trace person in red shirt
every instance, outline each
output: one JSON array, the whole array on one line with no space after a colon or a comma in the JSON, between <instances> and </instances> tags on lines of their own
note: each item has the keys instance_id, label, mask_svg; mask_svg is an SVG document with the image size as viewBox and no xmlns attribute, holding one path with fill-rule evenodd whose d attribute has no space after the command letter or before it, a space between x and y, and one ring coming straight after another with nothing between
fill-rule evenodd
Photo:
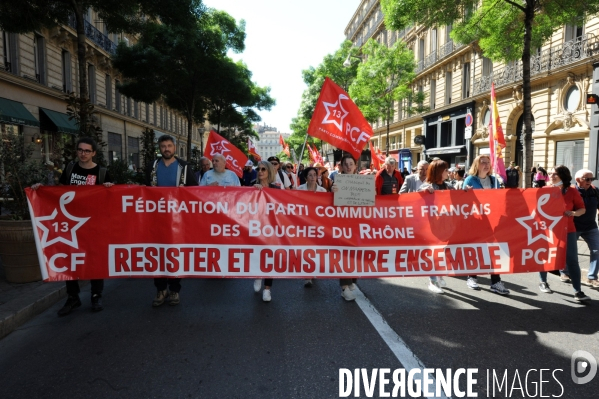
<instances>
[{"instance_id":1,"label":"person in red shirt","mask_svg":"<svg viewBox=\"0 0 599 399\"><path fill-rule=\"evenodd\" d=\"M579 302L591 301L581 290L581 273L578 260L577 239L576 228L574 224L573 218L585 214L586 210L583 199L577 189L571 186L572 178L571 174L568 168L562 165L558 165L551 170L549 174L550 180L550 187L559 187L563 195L563 199L566 205L566 210L563 215L568 219L568 227L566 257L566 268L571 280L572 286L575 292L574 299ZM540 272L540 276L541 282L539 287L542 292L550 293L551 291L547 282L547 272Z\"/></svg>"},{"instance_id":2,"label":"person in red shirt","mask_svg":"<svg viewBox=\"0 0 599 399\"><path fill-rule=\"evenodd\" d=\"M375 182L376 195L381 195L398 194L404 180L401 174L397 169L397 162L395 158L391 157L386 157L383 168L376 173Z\"/></svg>"}]
</instances>

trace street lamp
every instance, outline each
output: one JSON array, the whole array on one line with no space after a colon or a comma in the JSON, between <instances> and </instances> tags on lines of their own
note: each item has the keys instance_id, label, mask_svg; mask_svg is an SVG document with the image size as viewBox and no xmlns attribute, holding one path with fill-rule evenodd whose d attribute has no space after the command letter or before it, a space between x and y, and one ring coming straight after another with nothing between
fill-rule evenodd
<instances>
[{"instance_id":1,"label":"street lamp","mask_svg":"<svg viewBox=\"0 0 599 399\"><path fill-rule=\"evenodd\" d=\"M351 66L351 59L352 57L355 58L362 60L362 56L354 55L353 56L350 52L343 64L343 67L348 68Z\"/></svg>"}]
</instances>

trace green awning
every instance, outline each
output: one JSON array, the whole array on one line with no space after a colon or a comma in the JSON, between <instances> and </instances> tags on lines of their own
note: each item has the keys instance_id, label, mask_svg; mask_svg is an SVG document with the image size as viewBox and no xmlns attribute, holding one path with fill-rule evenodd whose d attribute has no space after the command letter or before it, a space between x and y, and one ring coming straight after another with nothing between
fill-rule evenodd
<instances>
[{"instance_id":1,"label":"green awning","mask_svg":"<svg viewBox=\"0 0 599 399\"><path fill-rule=\"evenodd\" d=\"M11 124L25 125L37 127L41 125L30 112L24 107L22 103L3 98L0 98L0 122Z\"/></svg>"},{"instance_id":2,"label":"green awning","mask_svg":"<svg viewBox=\"0 0 599 399\"><path fill-rule=\"evenodd\" d=\"M52 131L53 132L66 133L75 135L79 133L79 128L75 120L71 120L68 115L58 112L40 108L40 118L41 126L42 130Z\"/></svg>"}]
</instances>

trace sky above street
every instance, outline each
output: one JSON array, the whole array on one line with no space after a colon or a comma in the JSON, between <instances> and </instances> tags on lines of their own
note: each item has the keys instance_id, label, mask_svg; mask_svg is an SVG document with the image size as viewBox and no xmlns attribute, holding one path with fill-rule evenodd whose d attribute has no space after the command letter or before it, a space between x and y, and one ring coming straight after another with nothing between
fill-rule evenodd
<instances>
[{"instance_id":1,"label":"sky above street","mask_svg":"<svg viewBox=\"0 0 599 399\"><path fill-rule=\"evenodd\" d=\"M210 7L226 11L237 20L244 19L246 23L246 32L245 51L240 54L230 53L234 60L242 59L253 74L253 81L260 86L271 86L271 97L276 99L277 105L270 111L260 112L262 123L276 127L280 132L291 133L289 125L297 113L301 100L301 96L306 86L302 79L302 70L320 64L324 56L337 50L345 38L344 31L361 0L244 0L205 0L204 4Z\"/></svg>"}]
</instances>

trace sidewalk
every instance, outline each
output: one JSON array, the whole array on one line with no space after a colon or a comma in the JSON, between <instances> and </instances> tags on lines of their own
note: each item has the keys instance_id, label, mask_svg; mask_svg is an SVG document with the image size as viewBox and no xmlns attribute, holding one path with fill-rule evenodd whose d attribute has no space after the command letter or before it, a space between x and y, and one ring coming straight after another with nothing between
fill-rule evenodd
<instances>
[{"instance_id":1,"label":"sidewalk","mask_svg":"<svg viewBox=\"0 0 599 399\"><path fill-rule=\"evenodd\" d=\"M64 282L54 282L50 283L36 282L24 284L15 284L7 282L3 273L3 269L0 264L0 340L25 323L46 310L62 299L66 297L66 288ZM588 271L589 261L589 251L585 242L580 239L578 243L579 259L583 279ZM89 283L85 282L82 285Z\"/></svg>"}]
</instances>

